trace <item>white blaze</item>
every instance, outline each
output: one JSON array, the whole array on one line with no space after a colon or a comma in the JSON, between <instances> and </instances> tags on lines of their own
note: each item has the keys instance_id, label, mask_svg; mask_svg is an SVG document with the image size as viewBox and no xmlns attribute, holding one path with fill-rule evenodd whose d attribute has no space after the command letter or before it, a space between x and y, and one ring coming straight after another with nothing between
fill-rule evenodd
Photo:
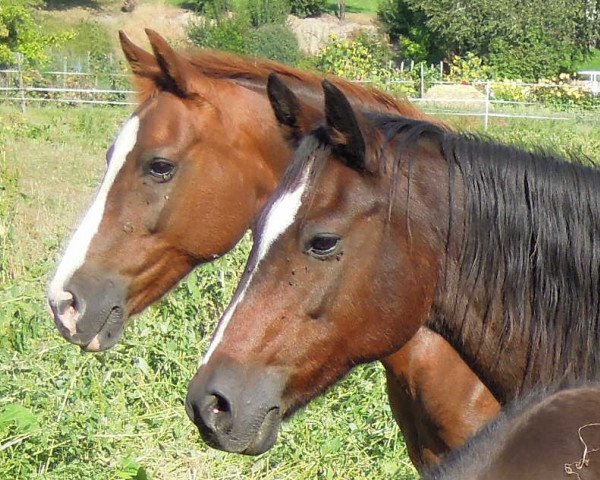
<instances>
[{"instance_id":1,"label":"white blaze","mask_svg":"<svg viewBox=\"0 0 600 480\"><path fill-rule=\"evenodd\" d=\"M91 240L97 232L104 214L105 206L108 193L118 173L124 164L127 156L132 150L136 144L139 125L139 120L138 116L132 116L122 127L113 145L113 150L104 178L93 202L78 228L73 235L60 261L55 274L49 286L49 298L58 300L63 296L64 287L74 273L84 262Z\"/></svg>"},{"instance_id":2,"label":"white blaze","mask_svg":"<svg viewBox=\"0 0 600 480\"><path fill-rule=\"evenodd\" d=\"M254 275L257 271L260 263L278 237L285 232L295 219L302 202L302 198L308 182L310 164L305 167L303 176L299 184L294 190L282 193L274 202L269 209L262 229L257 237L259 242L256 249L256 259L253 270L239 287L234 297L222 317L206 354L201 364L206 364L214 351L221 341L228 324L237 306L243 299Z\"/></svg>"}]
</instances>

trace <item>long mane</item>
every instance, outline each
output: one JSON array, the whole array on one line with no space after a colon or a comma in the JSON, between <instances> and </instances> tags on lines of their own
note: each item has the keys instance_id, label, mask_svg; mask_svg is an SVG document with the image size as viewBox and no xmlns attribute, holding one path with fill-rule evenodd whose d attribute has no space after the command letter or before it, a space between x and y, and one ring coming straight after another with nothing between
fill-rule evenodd
<instances>
[{"instance_id":1,"label":"long mane","mask_svg":"<svg viewBox=\"0 0 600 480\"><path fill-rule=\"evenodd\" d=\"M501 331L493 330L499 336L497 356L517 339L525 339L527 346L525 378L517 390L529 387L539 381L545 384L575 375L579 378L596 378L600 357L597 353L600 335L600 171L587 159L566 160L546 151L532 151L500 144L479 136L454 133L424 122L405 118L383 119L382 126L389 139L395 138L398 151L424 133L434 137L439 143L450 176L462 180L464 205L458 205L455 182L449 181L449 214L447 255L452 241L459 244L459 268L456 291L438 293L467 299L465 303L455 302L453 325L460 325L458 341L464 340L467 330L488 334L493 315L504 315ZM473 322L482 320L468 314L476 295L479 309L484 312L483 325L475 326ZM465 210L465 224L457 225L452 214L458 207Z\"/></svg>"}]
</instances>

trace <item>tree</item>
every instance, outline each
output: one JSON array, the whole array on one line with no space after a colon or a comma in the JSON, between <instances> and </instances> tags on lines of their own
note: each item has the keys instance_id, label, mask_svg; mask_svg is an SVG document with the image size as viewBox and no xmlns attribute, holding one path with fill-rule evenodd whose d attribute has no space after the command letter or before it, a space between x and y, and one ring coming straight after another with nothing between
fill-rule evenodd
<instances>
[{"instance_id":1,"label":"tree","mask_svg":"<svg viewBox=\"0 0 600 480\"><path fill-rule=\"evenodd\" d=\"M31 2L11 0L0 5L0 64L15 64L17 60L17 53L21 53L27 62L35 64L42 64L48 61L48 48L61 43L72 36L72 32L65 32L57 34L48 34L44 33L32 15Z\"/></svg>"},{"instance_id":2,"label":"tree","mask_svg":"<svg viewBox=\"0 0 600 480\"><path fill-rule=\"evenodd\" d=\"M471 52L484 59L504 76L515 76L531 79L555 74L562 70L570 70L590 46L589 38L598 35L596 17L598 0L522 0L516 1L498 0L399 0L393 0L399 10L407 13L395 28L403 29L402 24L420 28L423 36L432 35L444 50L446 56L461 55Z\"/></svg>"}]
</instances>

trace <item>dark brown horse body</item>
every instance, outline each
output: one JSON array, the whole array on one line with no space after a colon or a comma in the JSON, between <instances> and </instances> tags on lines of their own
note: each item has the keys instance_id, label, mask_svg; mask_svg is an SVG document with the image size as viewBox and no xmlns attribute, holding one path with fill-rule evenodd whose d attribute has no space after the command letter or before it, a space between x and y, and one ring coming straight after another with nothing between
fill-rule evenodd
<instances>
[{"instance_id":1,"label":"dark brown horse body","mask_svg":"<svg viewBox=\"0 0 600 480\"><path fill-rule=\"evenodd\" d=\"M596 378L600 324L600 201L598 170L455 133L423 121L388 115L356 113L336 86L324 83L326 122L303 141L277 192L261 216L248 266L232 301L220 321L202 365L188 389L187 411L209 443L224 450L260 453L272 445L280 421L327 388L357 364L383 358L405 345L425 325L447 339L502 402L510 401L538 384L547 385L564 378ZM283 88L275 79L271 82L277 110L287 97L276 93ZM450 381L442 383L451 395L462 389Z\"/></svg>"},{"instance_id":2,"label":"dark brown horse body","mask_svg":"<svg viewBox=\"0 0 600 480\"><path fill-rule=\"evenodd\" d=\"M238 242L276 186L292 155L287 136L295 132L279 127L270 107L265 88L268 74L276 70L298 95L303 117L296 127L305 132L315 119L323 117L320 77L266 61L245 59L208 50L191 57L177 54L156 33L148 32L155 56L133 45L123 34L120 38L139 90L140 104L107 154L109 165L97 199L74 236L61 261L48 292L58 328L66 339L91 351L107 349L119 341L126 319L155 301L196 266L223 255ZM389 381L390 403L403 431L412 460L418 465L436 460L440 454L459 445L497 413L498 403L441 337L425 329L408 347L384 360ZM372 110L390 111L418 118L422 114L408 103L340 81L336 81L355 105ZM450 384L460 387L454 395L445 387Z\"/></svg>"},{"instance_id":3,"label":"dark brown horse body","mask_svg":"<svg viewBox=\"0 0 600 480\"><path fill-rule=\"evenodd\" d=\"M586 385L553 392L536 393L510 406L495 420L458 450L452 453L439 467L424 475L424 480L512 480L522 478L529 480L552 480L565 479L592 480L600 478L600 387L596 385Z\"/></svg>"}]
</instances>

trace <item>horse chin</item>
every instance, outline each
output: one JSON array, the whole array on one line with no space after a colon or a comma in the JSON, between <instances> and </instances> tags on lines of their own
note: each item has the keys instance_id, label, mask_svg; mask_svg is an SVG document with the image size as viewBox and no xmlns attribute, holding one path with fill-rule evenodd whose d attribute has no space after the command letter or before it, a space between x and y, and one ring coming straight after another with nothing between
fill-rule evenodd
<instances>
[{"instance_id":1,"label":"horse chin","mask_svg":"<svg viewBox=\"0 0 600 480\"><path fill-rule=\"evenodd\" d=\"M240 425L236 429L234 425L224 433L219 433L206 427L204 424L197 425L200 434L205 442L213 448L230 453L234 453L252 456L256 456L266 452L275 444L282 419L278 408L273 408L267 412L263 419L256 422L250 421L251 425L246 426ZM260 421L260 425L254 431L253 426Z\"/></svg>"},{"instance_id":2,"label":"horse chin","mask_svg":"<svg viewBox=\"0 0 600 480\"><path fill-rule=\"evenodd\" d=\"M84 345L81 345L81 349L87 352L98 352L110 349L118 342L122 335L124 330L125 322L127 318L122 308L118 307L114 307L110 311L105 321L96 335L93 337L91 341Z\"/></svg>"},{"instance_id":3,"label":"horse chin","mask_svg":"<svg viewBox=\"0 0 600 480\"><path fill-rule=\"evenodd\" d=\"M264 453L273 447L277 439L279 429L281 422L281 416L278 408L274 408L267 413L259 429L256 433L250 444L241 452L242 454L255 456Z\"/></svg>"}]
</instances>

